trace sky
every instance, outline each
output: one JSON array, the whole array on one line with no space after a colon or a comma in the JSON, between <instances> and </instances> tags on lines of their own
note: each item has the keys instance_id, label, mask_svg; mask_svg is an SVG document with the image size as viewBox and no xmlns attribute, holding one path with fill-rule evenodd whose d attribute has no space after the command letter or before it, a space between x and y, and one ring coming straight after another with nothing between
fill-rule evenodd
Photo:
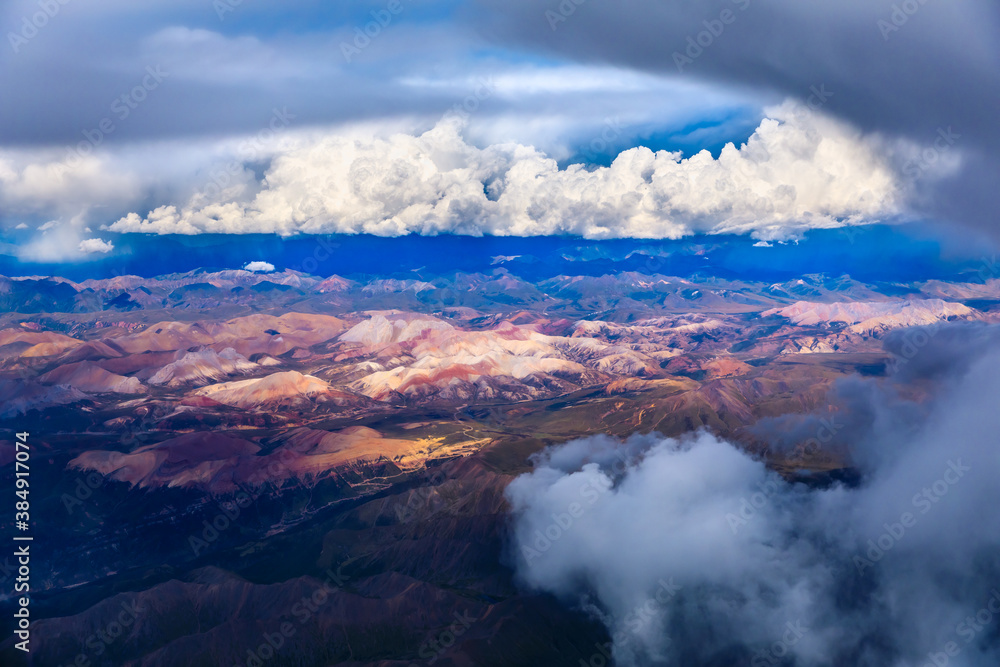
<instances>
[{"instance_id":1,"label":"sky","mask_svg":"<svg viewBox=\"0 0 1000 667\"><path fill-rule=\"evenodd\" d=\"M397 0L343 3L299 2L268 4L221 0L84 3L77 0L15 0L0 7L0 87L0 252L25 263L73 263L114 257L133 235L269 234L287 237L316 234L566 236L594 239L671 239L722 233L770 243L805 239L809 230L930 221L949 235L994 241L999 137L995 119L1000 90L1000 7L988 0L920 1L695 0L650 2L596 0L428 2Z\"/></svg>"}]
</instances>

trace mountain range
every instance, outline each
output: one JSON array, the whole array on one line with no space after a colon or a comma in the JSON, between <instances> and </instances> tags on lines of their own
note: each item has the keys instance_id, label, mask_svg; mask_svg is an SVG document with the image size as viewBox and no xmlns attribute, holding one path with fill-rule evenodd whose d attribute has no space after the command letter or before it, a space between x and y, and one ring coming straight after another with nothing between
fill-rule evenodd
<instances>
[{"instance_id":1,"label":"mountain range","mask_svg":"<svg viewBox=\"0 0 1000 667\"><path fill-rule=\"evenodd\" d=\"M461 639L436 656L439 665L576 664L608 640L605 628L580 610L517 584L506 548L507 484L532 467L530 457L544 448L595 433L681 435L701 428L731 439L784 477L817 485L852 478L853 460L837 442L818 449L763 436L758 425L780 415L804 415L829 408L829 392L849 377L885 378L900 357L890 341L927 326L1000 321L1000 280L883 282L812 273L777 282L625 270L594 275L519 276L514 258L503 256L479 273L317 276L300 271L197 270L148 278L128 275L79 281L47 276L0 278L7 309L0 317L0 427L37 434L35 505L46 528L62 537L37 546L51 566L35 596L40 664L69 664L81 653L94 663L135 666L247 664L274 625L295 617L295 601L323 587L334 572L338 594L306 616L269 664L396 666L424 658L428 645L458 617L472 619ZM124 606L144 610L123 639L106 645L87 641ZM12 469L13 435L0 440L5 475ZM900 390L919 403L930 390L915 384Z\"/></svg>"}]
</instances>

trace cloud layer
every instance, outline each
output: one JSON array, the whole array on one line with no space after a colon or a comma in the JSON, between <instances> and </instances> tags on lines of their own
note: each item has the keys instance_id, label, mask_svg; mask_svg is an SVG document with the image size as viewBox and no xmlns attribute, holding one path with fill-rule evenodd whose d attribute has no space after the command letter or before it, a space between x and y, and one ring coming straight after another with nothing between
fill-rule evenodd
<instances>
[{"instance_id":1,"label":"cloud layer","mask_svg":"<svg viewBox=\"0 0 1000 667\"><path fill-rule=\"evenodd\" d=\"M14 110L0 125L0 199L5 226L87 215L86 224L109 223L133 210L143 218L160 204L174 204L154 219L189 221L207 202L188 198L216 165L202 159L204 147L261 130L275 107L291 109L296 130L373 123L388 127L406 117L425 126L488 79L496 84L465 133L479 147L514 140L562 160L600 135L609 121L627 128L614 143L616 152L629 145L718 147L723 138L746 137L762 107L788 97L806 100L817 90L824 113L917 150L899 150L905 208L916 217L977 224L996 235L997 190L994 186L1000 143L993 102L1000 92L1000 17L992 0L951 3L849 0L807 5L795 0L689 0L665 3L528 2L523 0L411 3L355 57L345 60L341 50L384 4L287 2L281 12L236 2L221 16L204 2L155 2L138 9L119 2L63 7L24 43L0 51L0 77ZM665 194L678 208L647 217L641 208L664 193L643 194L636 205L616 183L598 192L599 211L576 216L577 185L560 180L551 217L535 211L533 192L522 193L530 201L480 205L458 185L456 211L433 211L428 221L414 211L411 219L388 201L381 217L319 200L301 210L277 211L254 207L255 183L228 200L249 210L218 212L227 222L241 216L265 229L320 224L313 209L347 213L348 222L323 223L390 233L394 227L457 228L444 221L463 219L463 206L486 209L481 229L581 229L597 235L615 233L604 217L625 212L623 228L664 234L714 226L670 187ZM774 212L757 200L726 202L711 196L705 209L736 229L761 227L760 237L787 231L767 229L805 211L806 225L871 212L870 203L836 197L812 199L799 178L792 206L787 192L749 191L761 199L775 195ZM14 0L0 14L7 36L21 33L40 8L35 0ZM438 209L456 202L444 185L423 190L417 202ZM86 153L69 169L61 165L67 151L83 145ZM130 95L148 80L149 68L163 72L163 83ZM763 207L760 225L745 221ZM134 153L122 164L109 153Z\"/></svg>"},{"instance_id":2,"label":"cloud layer","mask_svg":"<svg viewBox=\"0 0 1000 667\"><path fill-rule=\"evenodd\" d=\"M832 422L863 476L860 485L816 488L790 484L733 446L705 432L675 441L654 435L632 437L623 442L599 435L547 451L537 459L535 471L517 478L507 489L514 514L514 549L519 575L528 586L550 592L592 611L605 622L614 641L614 656L621 665L696 664L918 666L943 663L973 666L997 664L1000 635L1000 566L995 557L1000 541L1000 519L990 509L1000 503L996 434L1000 419L993 403L1000 388L1000 356L972 343L994 338L970 327L958 333L966 340L964 372L940 379L947 390L928 412L866 382L841 387L840 416ZM920 352L906 358L918 372Z\"/></svg>"},{"instance_id":3,"label":"cloud layer","mask_svg":"<svg viewBox=\"0 0 1000 667\"><path fill-rule=\"evenodd\" d=\"M184 206L162 206L143 217L133 213L110 226L111 231L195 234L205 232L240 233L366 233L386 236L442 233L516 235L574 234L589 238L676 238L696 232L750 233L765 239L792 237L808 228L872 222L897 213L900 193L893 172L880 151L878 143L800 105L787 104L774 109L742 147L726 146L716 160L706 150L687 159L678 154L638 147L621 153L610 166L591 169L576 164L560 170L555 160L530 146L510 143L478 148L463 140L460 121L447 118L421 136L399 134L377 139L353 134L328 134L276 154L255 195L247 201L206 200L202 194Z\"/></svg>"},{"instance_id":4,"label":"cloud layer","mask_svg":"<svg viewBox=\"0 0 1000 667\"><path fill-rule=\"evenodd\" d=\"M949 3L920 0L844 0L840 2L804 3L797 0L702 0L698 2L551 3L548 8L566 17L552 26L537 3L530 0L477 0L476 24L487 25L498 42L577 61L608 63L643 71L740 85L805 98L812 88L823 85L835 93L823 109L867 131L877 131L929 145L942 129L961 135L955 145L968 155L961 169L941 183L922 183L923 196L914 206L925 216L978 225L997 235L998 190L992 186L1000 147L1000 126L989 118L1000 92L1000 13L992 0L965 0ZM693 59L679 70L675 53ZM916 170L936 158L917 159ZM729 23L719 21L725 11Z\"/></svg>"}]
</instances>

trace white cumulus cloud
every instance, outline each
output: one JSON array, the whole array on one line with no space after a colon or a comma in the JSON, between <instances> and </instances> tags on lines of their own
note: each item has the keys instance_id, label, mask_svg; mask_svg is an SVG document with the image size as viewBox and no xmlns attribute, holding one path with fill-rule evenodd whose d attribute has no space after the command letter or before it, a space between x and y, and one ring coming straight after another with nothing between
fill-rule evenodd
<instances>
[{"instance_id":1,"label":"white cumulus cloud","mask_svg":"<svg viewBox=\"0 0 1000 667\"><path fill-rule=\"evenodd\" d=\"M108 253L113 250L114 246L112 242L107 241L97 238L92 238L81 241L78 247L79 251L87 254L102 253Z\"/></svg>"},{"instance_id":2,"label":"white cumulus cloud","mask_svg":"<svg viewBox=\"0 0 1000 667\"><path fill-rule=\"evenodd\" d=\"M399 133L382 139L349 130L301 140L277 154L254 197L243 200L192 201L162 206L143 216L133 212L109 226L112 231L156 233L367 233L386 236L443 233L513 235L575 234L589 238L677 238L694 233L750 233L761 239L792 239L806 229L873 222L900 214L902 191L879 141L863 136L847 125L792 103L773 108L744 146L727 145L715 159L706 150L685 159L678 153L636 147L622 152L609 167L591 168L575 164L561 170L554 159L531 146L507 142L480 148L465 141L457 122L444 121L418 137Z\"/></svg>"},{"instance_id":3,"label":"white cumulus cloud","mask_svg":"<svg viewBox=\"0 0 1000 667\"><path fill-rule=\"evenodd\" d=\"M248 271L257 272L271 272L275 271L275 266L269 262L261 261L252 261L245 265L244 269Z\"/></svg>"}]
</instances>

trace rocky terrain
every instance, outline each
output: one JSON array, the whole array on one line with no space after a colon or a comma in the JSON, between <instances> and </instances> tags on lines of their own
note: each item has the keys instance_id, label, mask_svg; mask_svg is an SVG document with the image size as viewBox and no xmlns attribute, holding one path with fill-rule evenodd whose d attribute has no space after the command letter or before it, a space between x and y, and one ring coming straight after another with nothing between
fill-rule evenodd
<instances>
[{"instance_id":1,"label":"rocky terrain","mask_svg":"<svg viewBox=\"0 0 1000 667\"><path fill-rule=\"evenodd\" d=\"M1000 282L881 284L815 274L776 284L624 272L527 280L511 274L504 257L487 273L415 277L313 276L298 272L199 271L149 278L129 276L79 282L41 277L0 279L0 290L12 300L0 319L0 461L11 476L13 432L27 430L35 440L35 507L50 534L61 536L38 547L46 562L35 596L38 665L73 664L80 654L93 665L249 665L283 622L295 629L264 663L275 665L441 665L578 664L608 640L602 626L582 612L517 585L505 552L506 486L544 446L591 434L686 433L701 427L741 443L784 475L849 475L851 464L835 440L819 450L791 442L778 446L755 427L764 419L831 409L829 393L838 381L855 376L882 378L896 359L884 346L888 336L921 326L960 321L997 321ZM93 640L124 607L137 609L137 621L116 641ZM462 636L445 646L438 639L461 618Z\"/></svg>"}]
</instances>

